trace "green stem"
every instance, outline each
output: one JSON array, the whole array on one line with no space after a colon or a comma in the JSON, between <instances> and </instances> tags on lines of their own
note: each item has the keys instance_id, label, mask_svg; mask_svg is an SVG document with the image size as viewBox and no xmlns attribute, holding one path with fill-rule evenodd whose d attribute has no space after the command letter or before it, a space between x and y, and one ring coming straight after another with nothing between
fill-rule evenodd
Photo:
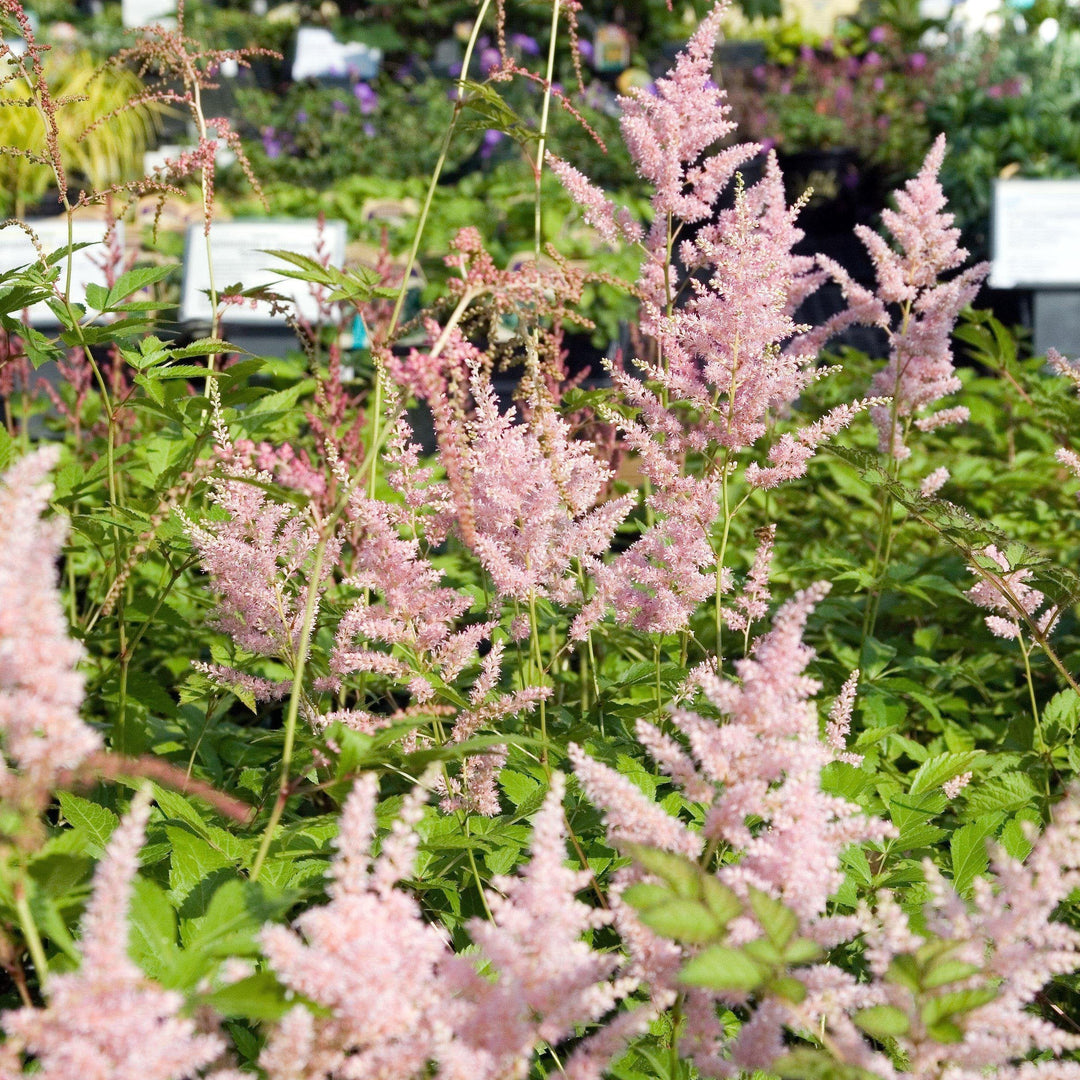
<instances>
[{"instance_id":1,"label":"green stem","mask_svg":"<svg viewBox=\"0 0 1080 1080\"><path fill-rule=\"evenodd\" d=\"M553 82L559 13L562 0L552 0L552 15L538 143L534 175L535 183L534 228L536 271L538 288L540 280L540 261L542 238L542 182Z\"/></svg>"},{"instance_id":2,"label":"green stem","mask_svg":"<svg viewBox=\"0 0 1080 1080\"><path fill-rule=\"evenodd\" d=\"M49 978L48 965L43 945L30 908L26 890L26 880L25 871L21 871L21 877L15 881L13 891L15 906L23 936L39 979L39 984L43 987Z\"/></svg>"},{"instance_id":3,"label":"green stem","mask_svg":"<svg viewBox=\"0 0 1080 1080\"><path fill-rule=\"evenodd\" d=\"M1041 722L1035 691L1030 663L1030 651L1024 641L1022 632L1018 637L1018 641L1023 659L1026 679L1031 705L1038 750L1043 755L1048 755L1048 748L1042 731Z\"/></svg>"},{"instance_id":4,"label":"green stem","mask_svg":"<svg viewBox=\"0 0 1080 1080\"><path fill-rule=\"evenodd\" d=\"M492 0L483 0L472 28L465 52L461 72L457 81L454 109L442 141L439 154L429 182L402 275L402 279L385 334L386 340L390 341L400 319L408 292L410 277L416 262L434 197L448 154L458 119L464 107L463 102L469 66L482 24ZM383 372L381 366L376 366L375 407L373 411L371 447L379 445L383 384ZM368 486L369 497L374 498L377 471L372 468Z\"/></svg>"},{"instance_id":5,"label":"green stem","mask_svg":"<svg viewBox=\"0 0 1080 1080\"><path fill-rule=\"evenodd\" d=\"M538 686L542 685L544 674L542 660L542 651L539 635L535 592L530 589L529 598L529 608L531 656L534 672L533 684ZM539 701L540 727L542 744L541 753L541 762L546 772L551 773L548 758L548 742L547 737L545 700L542 696Z\"/></svg>"},{"instance_id":6,"label":"green stem","mask_svg":"<svg viewBox=\"0 0 1080 1080\"><path fill-rule=\"evenodd\" d=\"M655 689L656 693L656 703L657 721L658 725L662 723L663 719L663 706L661 682L661 640L659 634L654 642Z\"/></svg>"},{"instance_id":7,"label":"green stem","mask_svg":"<svg viewBox=\"0 0 1080 1080\"><path fill-rule=\"evenodd\" d=\"M278 795L249 876L253 882L258 879L277 825L281 819L290 791L290 775L300 699L302 694L303 679L314 620L323 564L329 537L324 534L320 539L316 548L313 568L308 580L308 590L285 724L285 739L282 753L281 776Z\"/></svg>"}]
</instances>

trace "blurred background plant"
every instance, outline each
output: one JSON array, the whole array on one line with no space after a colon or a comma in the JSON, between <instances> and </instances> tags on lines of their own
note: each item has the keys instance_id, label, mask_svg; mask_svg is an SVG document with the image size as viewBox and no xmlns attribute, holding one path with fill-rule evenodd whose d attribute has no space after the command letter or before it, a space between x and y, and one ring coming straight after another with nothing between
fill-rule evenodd
<instances>
[{"instance_id":1,"label":"blurred background plant","mask_svg":"<svg viewBox=\"0 0 1080 1080\"><path fill-rule=\"evenodd\" d=\"M98 191L143 176L144 154L153 144L163 106L150 102L137 104L144 86L132 71L97 64L89 50L52 50L45 58L44 73L58 104L59 152L76 188L81 184ZM0 147L25 149L38 156L45 151L46 129L38 112L30 106L30 90L22 79L6 81L0 89ZM5 216L23 215L41 201L53 184L52 168L27 156L8 153L0 154L0 198ZM45 209L46 213L59 211L59 206Z\"/></svg>"}]
</instances>

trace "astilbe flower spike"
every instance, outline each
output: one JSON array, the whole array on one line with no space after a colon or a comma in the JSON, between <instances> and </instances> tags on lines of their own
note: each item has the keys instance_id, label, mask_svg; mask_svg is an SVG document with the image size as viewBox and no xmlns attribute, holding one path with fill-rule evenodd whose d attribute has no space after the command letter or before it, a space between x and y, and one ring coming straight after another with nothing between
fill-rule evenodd
<instances>
[{"instance_id":1,"label":"astilbe flower spike","mask_svg":"<svg viewBox=\"0 0 1080 1080\"><path fill-rule=\"evenodd\" d=\"M83 695L83 679L77 668L84 651L70 636L57 587L56 565L67 530L63 518L42 519L53 487L46 481L60 454L57 447L45 447L20 460L0 478L0 549L5 554L0 563L0 729L5 757L20 768L28 784L47 789L58 771L74 768L103 745L100 736L78 717Z\"/></svg>"},{"instance_id":2,"label":"astilbe flower spike","mask_svg":"<svg viewBox=\"0 0 1080 1080\"><path fill-rule=\"evenodd\" d=\"M4 1050L10 1062L20 1052L34 1056L40 1080L193 1080L222 1056L226 1043L218 1034L199 1031L194 1021L180 1014L185 999L179 993L164 989L145 976L128 955L128 920L132 888L150 809L149 799L139 794L110 839L96 873L92 896L82 919L82 964L78 971L52 975L45 987L46 1007L28 1007L3 1013L0 1023L9 1038ZM213 1080L235 1080L243 1074L228 1069L213 1072Z\"/></svg>"},{"instance_id":3,"label":"astilbe flower spike","mask_svg":"<svg viewBox=\"0 0 1080 1080\"><path fill-rule=\"evenodd\" d=\"M319 529L292 506L272 499L264 488L274 482L271 474L254 470L238 457L222 416L216 390L211 380L215 444L223 475L211 479L211 499L226 513L224 520L209 518L197 524L177 511L219 598L213 622L241 648L255 655L279 659L293 667L297 662L308 589L322 590L341 552L341 537L329 538L319 582L308 582L309 565L319 542ZM247 675L243 681L261 701L281 697L278 684ZM226 687L238 685L232 669L209 666L201 670Z\"/></svg>"},{"instance_id":4,"label":"astilbe flower spike","mask_svg":"<svg viewBox=\"0 0 1080 1080\"><path fill-rule=\"evenodd\" d=\"M891 404L876 406L871 413L879 432L879 449L897 459L906 458L910 452L904 441L904 422L910 418L922 431L967 419L967 409L958 406L916 419L915 415L961 387L953 367L950 337L960 311L974 299L990 267L985 262L969 267L945 281L942 276L962 266L969 253L957 243L961 232L953 226L953 215L945 210L946 199L937 177L947 148L943 134L935 142L916 177L895 193L898 210L884 210L881 219L900 249L895 252L882 237L863 225L855 229L873 260L877 279L877 291L871 294L853 282L847 273L829 259L818 259L843 287L850 305L814 337L815 346L845 326L856 322L883 327L889 333L890 353L888 364L873 377L871 393L891 398Z\"/></svg>"},{"instance_id":5,"label":"astilbe flower spike","mask_svg":"<svg viewBox=\"0 0 1080 1080\"><path fill-rule=\"evenodd\" d=\"M850 938L860 929L855 919L827 914L827 901L843 880L839 856L851 843L884 838L890 826L862 814L857 806L821 790L821 770L836 757L843 717L828 743L821 740L813 697L820 685L803 673L814 652L801 641L808 615L829 589L821 582L793 597L776 615L772 630L757 641L750 656L737 662L738 684L707 668L697 675L707 698L724 719L720 724L697 713L677 711L671 717L688 748L640 721L639 736L662 769L694 801L705 804L705 824L697 833L648 799L625 778L572 746L571 758L586 794L603 809L611 841L644 844L696 857L706 842L726 844L739 857L716 870L718 879L744 898L753 886L784 902L798 917L800 934L828 947ZM680 1047L706 1075L730 1075L742 1069L765 1068L782 1050L784 1025L800 1026L788 1002L766 996L734 1039L726 1034L716 1011L716 998L703 990L684 991L687 1022ZM687 955L685 948L653 935L619 897L626 885L639 878L641 871L631 868L616 875L614 908L617 927L632 958L631 970L647 983L654 1000L671 1002L680 990L677 974ZM808 973L805 1011L819 1010L838 997L866 998L850 975L824 963ZM733 944L760 936L758 924L747 914L736 918L729 927ZM745 1004L744 994L719 995L729 1008Z\"/></svg>"},{"instance_id":6,"label":"astilbe flower spike","mask_svg":"<svg viewBox=\"0 0 1080 1080\"><path fill-rule=\"evenodd\" d=\"M557 773L535 822L531 861L519 877L496 879L486 897L494 922L472 921L469 928L492 975L479 973L475 956L453 955L443 932L423 920L418 903L398 885L412 867L419 841L416 831L425 798L418 790L408 796L377 860L369 856L378 783L372 775L360 778L344 809L327 905L309 910L296 921L297 932L277 925L265 927L261 938L270 963L282 981L328 1011L319 1017L299 1005L273 1030L259 1061L271 1080L360 1080L367 1077L400 1080L431 1075L459 1080L505 1080L524 1077L540 1044L554 1045L574 1033L576 1023L597 1021L633 988L634 982L614 977L619 959L594 951L579 938L609 917L574 898L591 875L564 867L563 780Z\"/></svg>"},{"instance_id":7,"label":"astilbe flower spike","mask_svg":"<svg viewBox=\"0 0 1080 1080\"><path fill-rule=\"evenodd\" d=\"M637 986L633 977L614 978L621 964L618 954L599 952L581 939L585 932L611 922L611 911L592 908L574 897L591 882L591 872L566 868L566 826L562 804L565 788L563 775L555 773L543 805L534 822L530 861L518 876L493 878L488 899L492 920L473 919L469 924L470 935L495 974L494 982L477 971L472 957L455 956L445 969L450 983L469 1005L458 1033L482 1056L486 1077L524 1077L538 1039L555 1047L581 1024L597 1022Z\"/></svg>"},{"instance_id":8,"label":"astilbe flower spike","mask_svg":"<svg viewBox=\"0 0 1080 1080\"><path fill-rule=\"evenodd\" d=\"M1033 573L1028 568L1013 569L1006 556L994 545L989 545L980 553L990 566L968 566L980 579L966 594L972 603L994 613L985 617L985 624L996 636L1007 639L1018 639L1021 634L1021 619L1025 614L1044 637L1051 632L1059 616L1058 606L1052 605L1039 614L1045 599L1043 592L1027 584Z\"/></svg>"},{"instance_id":9,"label":"astilbe flower spike","mask_svg":"<svg viewBox=\"0 0 1080 1080\"><path fill-rule=\"evenodd\" d=\"M924 865L931 899L923 912L925 930L918 934L908 926L908 917L888 894L881 895L873 912L863 908L868 959L879 998L911 1018L911 1028L897 1039L907 1061L902 1069L867 1045L844 1014L830 1017L830 1032L843 1059L869 1069L888 1080L927 1080L942 1076L964 1080L1076 1080L1080 1075L1080 1063L1061 1059L1060 1054L1080 1048L1080 1036L1050 1023L1029 1008L1047 982L1080 969L1080 931L1054 918L1055 910L1080 884L1080 792L1074 787L1054 809L1054 818L1023 862L998 849L991 862L992 878L975 878L971 901L962 900L929 860ZM971 967L943 991L988 990L988 1000L952 1019L958 1030L947 1040L937 1040L923 1019L922 1008L909 987L890 977L889 968L896 957L914 953L924 942L950 943L949 959Z\"/></svg>"}]
</instances>

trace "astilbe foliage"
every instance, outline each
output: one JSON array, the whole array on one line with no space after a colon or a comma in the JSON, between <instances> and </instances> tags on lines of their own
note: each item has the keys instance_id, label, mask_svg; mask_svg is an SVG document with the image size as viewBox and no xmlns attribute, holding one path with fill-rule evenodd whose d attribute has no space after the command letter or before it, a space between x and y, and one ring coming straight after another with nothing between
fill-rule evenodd
<instances>
[{"instance_id":1,"label":"astilbe foliage","mask_svg":"<svg viewBox=\"0 0 1080 1080\"><path fill-rule=\"evenodd\" d=\"M226 1041L214 1031L200 1031L193 1019L183 1015L184 997L151 981L128 956L128 920L132 890L150 811L149 799L139 795L111 837L95 876L93 892L82 919L81 965L77 971L53 975L45 986L45 1007L26 1007L0 1015L0 1023L8 1037L0 1053L0 1074L5 1080L22 1075L21 1055L32 1055L37 1067L31 1074L45 1080L192 1080L205 1074L216 1080L237 1080L245 1074L224 1067L204 1073L225 1054Z\"/></svg>"}]
</instances>

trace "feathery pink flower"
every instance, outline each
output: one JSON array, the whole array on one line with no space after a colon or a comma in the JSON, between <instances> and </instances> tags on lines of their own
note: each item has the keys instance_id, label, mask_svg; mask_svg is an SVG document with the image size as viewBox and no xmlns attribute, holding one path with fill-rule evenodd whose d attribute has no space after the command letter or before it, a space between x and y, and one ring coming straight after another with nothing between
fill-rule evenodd
<instances>
[{"instance_id":1,"label":"feathery pink flower","mask_svg":"<svg viewBox=\"0 0 1080 1080\"><path fill-rule=\"evenodd\" d=\"M861 764L862 756L846 751L846 744L850 731L851 720L860 673L856 667L845 681L830 710L825 735L825 741L834 752L836 760L842 761L855 765Z\"/></svg>"},{"instance_id":2,"label":"feathery pink flower","mask_svg":"<svg viewBox=\"0 0 1080 1080\"><path fill-rule=\"evenodd\" d=\"M950 478L950 472L945 466L941 466L924 477L920 484L920 493L925 497L930 497L936 494Z\"/></svg>"},{"instance_id":3,"label":"feathery pink flower","mask_svg":"<svg viewBox=\"0 0 1080 1080\"><path fill-rule=\"evenodd\" d=\"M1042 634L1049 634L1059 615L1056 605L1049 607L1040 616L1039 611L1045 599L1043 593L1027 584L1033 574L1028 568L1013 569L1005 555L994 545L989 545L982 553L995 567L971 566L967 568L981 579L966 594L971 602L994 613L985 617L986 625L994 635L1007 639L1017 639L1021 633L1020 617L1023 612L1034 621Z\"/></svg>"},{"instance_id":4,"label":"feathery pink flower","mask_svg":"<svg viewBox=\"0 0 1080 1080\"><path fill-rule=\"evenodd\" d=\"M493 920L470 920L470 936L497 976L492 981L478 972L473 957L455 956L444 969L449 981L468 1004L467 1018L457 1034L484 1057L485 1075L493 1077L524 1076L538 1040L554 1046L575 1032L578 1025L598 1021L637 985L634 978L614 978L620 966L619 954L600 952L581 939L586 932L610 922L610 913L582 903L574 895L592 881L589 870L573 870L566 866L566 828L562 803L565 785L562 775L555 773L543 806L534 820L530 861L518 875L493 878L488 902Z\"/></svg>"},{"instance_id":5,"label":"feathery pink flower","mask_svg":"<svg viewBox=\"0 0 1080 1080\"><path fill-rule=\"evenodd\" d=\"M194 1021L180 1014L185 1001L180 994L162 988L146 977L128 955L128 917L132 888L149 813L149 800L140 796L112 835L95 876L93 893L82 920L82 964L78 971L53 975L46 986L46 1008L29 1007L5 1013L0 1021L11 1042L36 1059L40 1080L193 1080L224 1053L226 1043L219 1035L199 1031Z\"/></svg>"},{"instance_id":6,"label":"feathery pink flower","mask_svg":"<svg viewBox=\"0 0 1080 1080\"><path fill-rule=\"evenodd\" d=\"M46 478L58 459L58 449L48 446L20 460L0 478L0 646L0 726L4 755L20 768L30 783L48 788L57 771L73 768L103 745L100 736L78 717L83 697L83 677L76 669L84 650L70 637L58 590L56 565L66 533L66 522L59 518L42 520L52 489Z\"/></svg>"},{"instance_id":7,"label":"feathery pink flower","mask_svg":"<svg viewBox=\"0 0 1080 1080\"><path fill-rule=\"evenodd\" d=\"M880 451L902 459L910 452L903 442L903 421L961 388L954 371L950 337L961 310L974 299L990 267L984 263L969 267L947 281L941 277L960 267L969 253L957 243L961 232L953 226L953 215L945 211L946 199L938 179L946 148L944 135L937 138L917 176L895 193L898 210L883 210L882 221L900 249L895 252L882 237L862 225L855 229L872 258L877 278L876 297L856 288L848 276L827 260L818 260L839 280L850 300L849 310L829 326L834 332L854 322L885 326L891 339L889 364L875 375L870 388L875 395L891 398L891 405L879 405L870 412L879 431ZM914 419L917 426L926 431L967 418L965 409L949 408L931 416ZM899 322L893 325L888 313L889 305L900 308Z\"/></svg>"}]
</instances>

